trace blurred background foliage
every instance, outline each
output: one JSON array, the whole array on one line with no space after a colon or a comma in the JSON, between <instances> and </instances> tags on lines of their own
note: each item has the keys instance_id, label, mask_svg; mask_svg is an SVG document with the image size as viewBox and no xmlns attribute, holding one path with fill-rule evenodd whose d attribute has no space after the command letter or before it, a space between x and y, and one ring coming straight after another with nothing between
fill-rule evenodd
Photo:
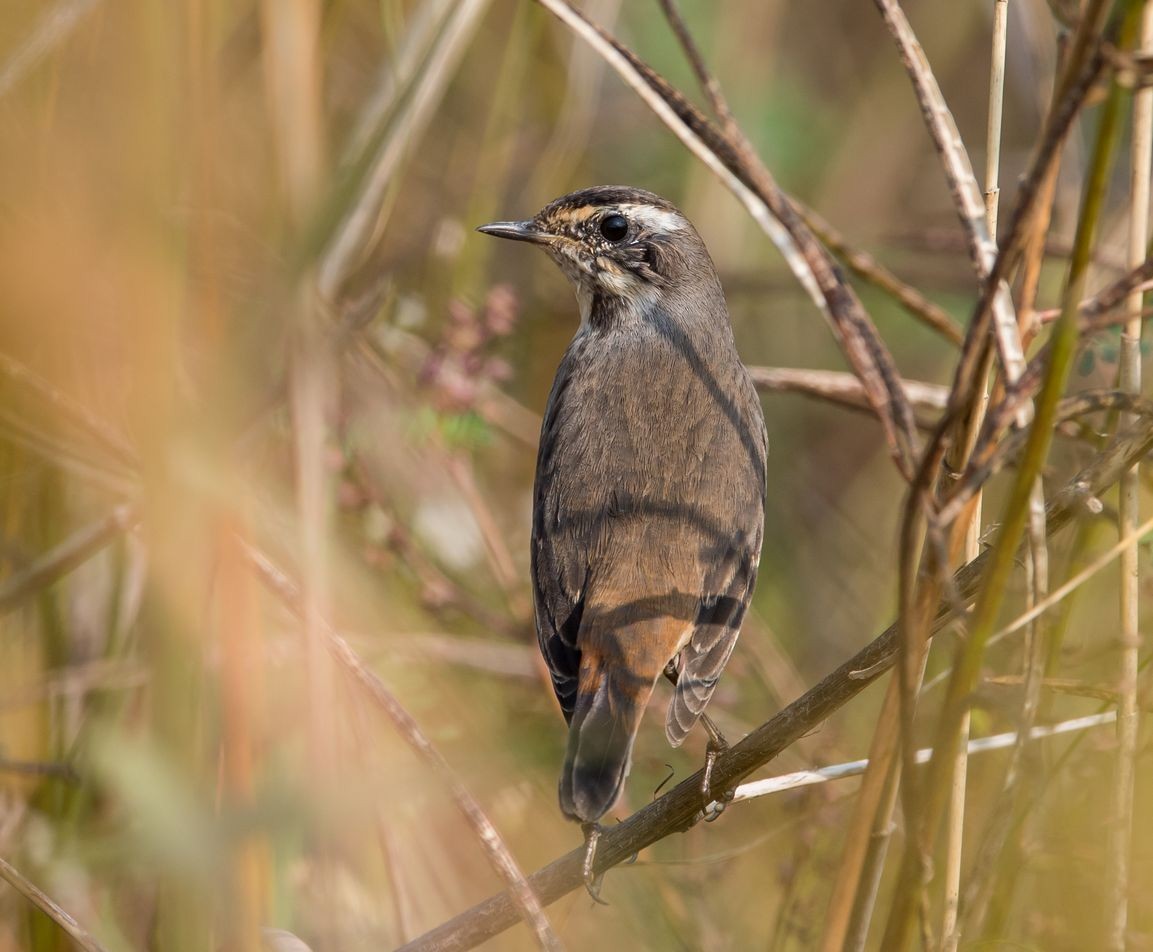
<instances>
[{"instance_id":1,"label":"blurred background foliage","mask_svg":"<svg viewBox=\"0 0 1153 952\"><path fill-rule=\"evenodd\" d=\"M292 0L6 0L0 25L0 350L40 382L9 366L0 380L0 580L20 579L39 557L132 505L127 522L57 582L26 586L0 617L0 851L112 949L257 948L261 926L291 930L317 950L391 948L501 887L445 787L355 688L304 646L297 617L252 574L239 535L272 555L396 693L499 828L523 869L535 869L580 842L555 805L564 726L536 656L526 562L537 420L577 312L569 287L544 257L473 234L476 223L528 216L553 197L591 183L629 183L662 192L695 220L722 272L740 351L750 365L842 369L844 363L822 319L744 210L601 62L536 5L522 0L331 0L316 5L315 61L290 33L313 5ZM906 78L873 6L849 0L685 0L684 12L745 129L783 185L965 323L975 290L962 236ZM904 489L871 417L795 396L767 395L771 447L765 545L755 607L710 711L732 738L760 723L889 624L895 602L896 526ZM607 908L572 893L549 910L570 948L810 949L819 933L854 780L740 805L715 824L664 841L606 879ZM1098 932L1110 731L1086 737L1051 775L1011 859L1017 873L995 926L1019 948L1087 949ZM978 168L982 162L991 4L912 0L906 4ZM1053 73L1055 24L1044 0L1012 2L1001 180L1009 192L1034 143ZM1075 602L1064 663L1082 680L1106 680L1115 631L1116 578L1103 574ZM622 817L700 766L704 738L667 748L660 689L639 741ZM947 384L955 350L876 292L859 292L907 377ZM591 0L584 6L683 89L693 78L655 3ZM880 694L875 687L781 757L772 772L864 756ZM1074 221L1091 121L1078 127L1063 164L1041 306L1053 306ZM64 949L69 940L14 891L0 888L0 949ZM394 156L365 240L335 265L332 251L382 149ZM1089 341L1078 364L1077 386L1113 384L1116 334ZM1105 221L1096 286L1117 276L1126 199L1118 187ZM973 733L1011 727L1014 687L983 687ZM979 820L1003 769L995 754L973 765L971 803ZM1135 836L1135 896L1153 886L1148 810ZM1092 448L1069 442L1056 456L1054 479L1085 463ZM1052 718L1097 710L1098 699L1054 697ZM1153 911L1136 904L1134 933L1153 945ZM521 926L492 942L493 949L532 947ZM1089 553L1113 543L1110 531L1084 528ZM270 54L273 33L285 28L287 57ZM1071 742L1055 740L1038 755L1051 763Z\"/></svg>"}]
</instances>

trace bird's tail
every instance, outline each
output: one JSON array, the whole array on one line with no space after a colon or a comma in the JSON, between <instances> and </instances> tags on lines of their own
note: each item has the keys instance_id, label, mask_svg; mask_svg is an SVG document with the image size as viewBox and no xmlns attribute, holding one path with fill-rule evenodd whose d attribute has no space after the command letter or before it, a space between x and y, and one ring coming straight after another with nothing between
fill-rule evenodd
<instances>
[{"instance_id":1,"label":"bird's tail","mask_svg":"<svg viewBox=\"0 0 1153 952\"><path fill-rule=\"evenodd\" d=\"M567 817L584 822L595 822L611 808L619 795L630 767L632 748L645 707L653 690L655 679L641 680L626 669L608 671L599 667L583 670L569 736L559 788L560 807Z\"/></svg>"}]
</instances>

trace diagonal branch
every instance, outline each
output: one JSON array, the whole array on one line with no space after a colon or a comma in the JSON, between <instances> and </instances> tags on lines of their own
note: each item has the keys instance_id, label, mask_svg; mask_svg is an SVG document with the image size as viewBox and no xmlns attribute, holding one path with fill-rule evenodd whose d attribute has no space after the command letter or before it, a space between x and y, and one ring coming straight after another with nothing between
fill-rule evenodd
<instances>
[{"instance_id":1,"label":"diagonal branch","mask_svg":"<svg viewBox=\"0 0 1153 952\"><path fill-rule=\"evenodd\" d=\"M714 789L729 789L812 730L892 666L896 658L898 641L897 624L891 625L860 652L718 758L712 774ZM595 868L598 874L624 861L639 850L692 825L700 812L700 771L617 826L604 830L598 845ZM1049 537L1067 527L1084 509L1085 502L1115 484L1132 464L1153 449L1153 421L1145 421L1122 434L1090 467L1080 473L1050 500L1047 512L1047 532ZM469 949L508 929L518 921L516 907L507 893L490 898L402 947L401 952L440 952ZM529 885L545 905L582 886L582 864L584 848L566 854L530 876ZM973 598L988 560L984 553L961 568L952 578L953 589L962 601ZM942 606L932 627L939 632L952 617L950 610Z\"/></svg>"}]
</instances>

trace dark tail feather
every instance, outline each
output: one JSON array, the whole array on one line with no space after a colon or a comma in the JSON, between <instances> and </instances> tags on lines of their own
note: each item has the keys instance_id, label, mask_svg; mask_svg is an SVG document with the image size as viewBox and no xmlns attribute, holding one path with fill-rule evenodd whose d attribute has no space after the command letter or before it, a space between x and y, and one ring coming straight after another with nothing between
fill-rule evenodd
<instances>
[{"instance_id":1,"label":"dark tail feather","mask_svg":"<svg viewBox=\"0 0 1153 952\"><path fill-rule=\"evenodd\" d=\"M566 817L584 822L595 822L609 810L617 799L629 770L633 744L645 706L653 687L651 683L639 686L616 684L613 675L602 675L598 672L590 680L596 683L582 684L571 725L559 790L560 806Z\"/></svg>"}]
</instances>

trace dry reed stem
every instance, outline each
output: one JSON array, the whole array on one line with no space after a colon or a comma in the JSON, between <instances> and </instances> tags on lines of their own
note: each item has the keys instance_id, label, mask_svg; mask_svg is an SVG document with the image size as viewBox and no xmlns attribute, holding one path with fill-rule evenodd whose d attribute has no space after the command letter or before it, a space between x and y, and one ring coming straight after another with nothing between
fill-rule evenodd
<instances>
[{"instance_id":1,"label":"dry reed stem","mask_svg":"<svg viewBox=\"0 0 1153 952\"><path fill-rule=\"evenodd\" d=\"M716 761L713 777L717 790L731 787L815 728L890 668L897 657L898 634L895 623L840 667L724 753ZM700 813L700 770L666 794L602 834L597 850L596 872L601 873L621 863L640 850L692 824ZM1116 483L1125 469L1153 448L1153 420L1145 421L1127 431L1049 501L1047 530L1050 536L1062 530L1084 511L1085 502ZM442 952L472 948L511 927L518 919L514 902L507 895L499 893L403 946L403 952ZM528 877L540 901L548 904L581 886L584 849L579 847ZM961 600L973 598L990 557L984 553L954 574L951 585ZM947 605L940 608L934 627L939 631L952 617Z\"/></svg>"},{"instance_id":2,"label":"dry reed stem","mask_svg":"<svg viewBox=\"0 0 1153 952\"><path fill-rule=\"evenodd\" d=\"M19 361L0 351L0 372L11 381L29 389L66 423L88 436L119 463L132 467L139 465L138 455L126 439L105 420L97 416L84 406Z\"/></svg>"},{"instance_id":3,"label":"dry reed stem","mask_svg":"<svg viewBox=\"0 0 1153 952\"><path fill-rule=\"evenodd\" d=\"M529 925L541 949L560 950L562 946L551 926L536 895L494 826L466 786L462 783L443 756L379 676L365 665L343 636L325 620L320 619L326 649L340 668L360 686L375 706L384 713L404 740L448 787L458 807L476 835L494 869L510 889L513 897L510 908ZM270 590L298 615L303 611L301 590L267 555L246 541L240 540L247 559Z\"/></svg>"},{"instance_id":4,"label":"dry reed stem","mask_svg":"<svg viewBox=\"0 0 1153 952\"><path fill-rule=\"evenodd\" d=\"M950 801L945 868L944 912L942 924L942 952L957 952L961 936L959 922L971 716L966 710L958 730L958 749ZM994 0L986 136L986 154L984 191L986 226L992 243L996 246L999 211L999 180L1008 14L1008 0ZM1028 583L1035 584L1039 576L1034 569L1044 556L1044 507L1043 488L1039 479L1031 499L1031 508L1041 518L1030 521L1030 556L1025 566ZM982 529L983 496L979 489L966 512L967 527L965 532L964 557L967 562L979 554ZM986 414L990 396L987 381L980 389L969 432L975 436ZM1022 316L1018 315L1013 336L1023 355L1025 350ZM1030 723L1020 728L1021 746L1029 735ZM971 459L973 446L970 442L965 455ZM1014 374L1006 372L1006 379L1011 380ZM995 326L1002 326L995 316Z\"/></svg>"},{"instance_id":5,"label":"dry reed stem","mask_svg":"<svg viewBox=\"0 0 1153 952\"><path fill-rule=\"evenodd\" d=\"M325 623L331 598L330 551L333 493L328 461L329 419L337 387L336 360L325 319L313 290L313 273L306 269L285 276L289 332L288 402L291 422L297 541L301 571L301 618L305 643L306 733L309 790L317 802L326 802L335 776L337 737L335 673L325 646ZM320 53L321 6L318 0L263 0L260 6L266 95L271 121L281 203L290 241L300 241L319 204L327 161L323 110L323 72ZM334 891L329 844L322 841L316 851L322 930L329 933L334 925L330 913Z\"/></svg>"},{"instance_id":6,"label":"dry reed stem","mask_svg":"<svg viewBox=\"0 0 1153 952\"><path fill-rule=\"evenodd\" d=\"M956 952L960 941L959 921L970 729L971 719L967 711L959 728L957 759L955 765L949 816L945 869L944 912L941 931L943 952ZM999 208L999 177L1006 53L1008 0L994 0L986 136L984 195L986 226L990 240L996 245ZM964 560L971 561L979 553L982 522L983 500L980 490L975 496L966 516L968 523L965 531ZM988 383L978 399L970 432L977 430L985 415L989 400ZM1044 542L1044 519L1039 523L1032 523L1031 540ZM1026 574L1034 578L1035 545L1030 545L1031 559L1026 565ZM1043 498L1039 482L1033 499L1043 515ZM1024 354L1024 345L1021 339L1021 321L1018 316L1015 339ZM1029 733L1025 728L1021 732L1022 744Z\"/></svg>"},{"instance_id":7,"label":"dry reed stem","mask_svg":"<svg viewBox=\"0 0 1153 952\"><path fill-rule=\"evenodd\" d=\"M0 67L0 98L4 97L33 69L46 57L64 43L86 17L96 9L101 0L63 0L42 13L32 31Z\"/></svg>"},{"instance_id":8,"label":"dry reed stem","mask_svg":"<svg viewBox=\"0 0 1153 952\"><path fill-rule=\"evenodd\" d=\"M969 250L978 278L986 282L993 270L997 254L995 239L987 226L985 203L959 132L926 57L900 5L894 0L875 0L898 47L901 59L912 81L918 102L940 159L956 209L969 240ZM995 286L992 309L994 337L1004 374L1010 382L1019 375L1025 363L1008 286L999 281Z\"/></svg>"},{"instance_id":9,"label":"dry reed stem","mask_svg":"<svg viewBox=\"0 0 1153 952\"><path fill-rule=\"evenodd\" d=\"M890 354L860 303L825 250L798 215L742 134L736 142L727 138L680 93L636 56L630 49L590 21L566 0L537 0L568 27L597 50L681 140L699 158L740 198L759 225L769 234L800 281L828 319L849 362L862 381L886 433L890 451L901 473L911 474L917 443L915 419L899 385L900 377Z\"/></svg>"},{"instance_id":10,"label":"dry reed stem","mask_svg":"<svg viewBox=\"0 0 1153 952\"><path fill-rule=\"evenodd\" d=\"M1133 821L1139 725L1138 686L1141 639L1139 606L1141 590L1138 541L1134 538L1120 553L1120 643L1118 737L1107 891L1108 947L1113 952L1122 952L1128 945L1127 931L1130 884ZM1129 266L1141 265L1149 243L1150 178L1153 173L1153 88L1141 88L1134 94L1132 135L1130 153L1130 210L1128 244ZM1130 317L1121 334L1119 388L1126 392L1139 395L1142 388L1142 364L1141 347L1143 294L1137 291L1126 300ZM1118 528L1122 537L1132 535L1140 517L1140 485L1137 465L1122 477L1119 489ZM1136 53L1153 52L1153 5L1143 4Z\"/></svg>"},{"instance_id":11,"label":"dry reed stem","mask_svg":"<svg viewBox=\"0 0 1153 952\"><path fill-rule=\"evenodd\" d=\"M84 952L104 952L104 947L68 913L49 896L4 859L0 857L0 876L61 928Z\"/></svg>"},{"instance_id":12,"label":"dry reed stem","mask_svg":"<svg viewBox=\"0 0 1153 952\"><path fill-rule=\"evenodd\" d=\"M333 305L340 297L344 283L367 250L377 230L388 187L401 163L427 127L490 0L463 0L453 6L446 21L441 25L421 70L412 76L411 84L398 115L366 145L364 159L366 166L357 184L357 192L346 209L317 267L317 285L322 300ZM368 115L376 114L379 110L370 102Z\"/></svg>"},{"instance_id":13,"label":"dry reed stem","mask_svg":"<svg viewBox=\"0 0 1153 952\"><path fill-rule=\"evenodd\" d=\"M78 530L20 572L0 582L0 616L16 608L28 598L38 594L50 585L79 566L137 524L139 515L135 506L127 503L116 506L106 517Z\"/></svg>"}]
</instances>

